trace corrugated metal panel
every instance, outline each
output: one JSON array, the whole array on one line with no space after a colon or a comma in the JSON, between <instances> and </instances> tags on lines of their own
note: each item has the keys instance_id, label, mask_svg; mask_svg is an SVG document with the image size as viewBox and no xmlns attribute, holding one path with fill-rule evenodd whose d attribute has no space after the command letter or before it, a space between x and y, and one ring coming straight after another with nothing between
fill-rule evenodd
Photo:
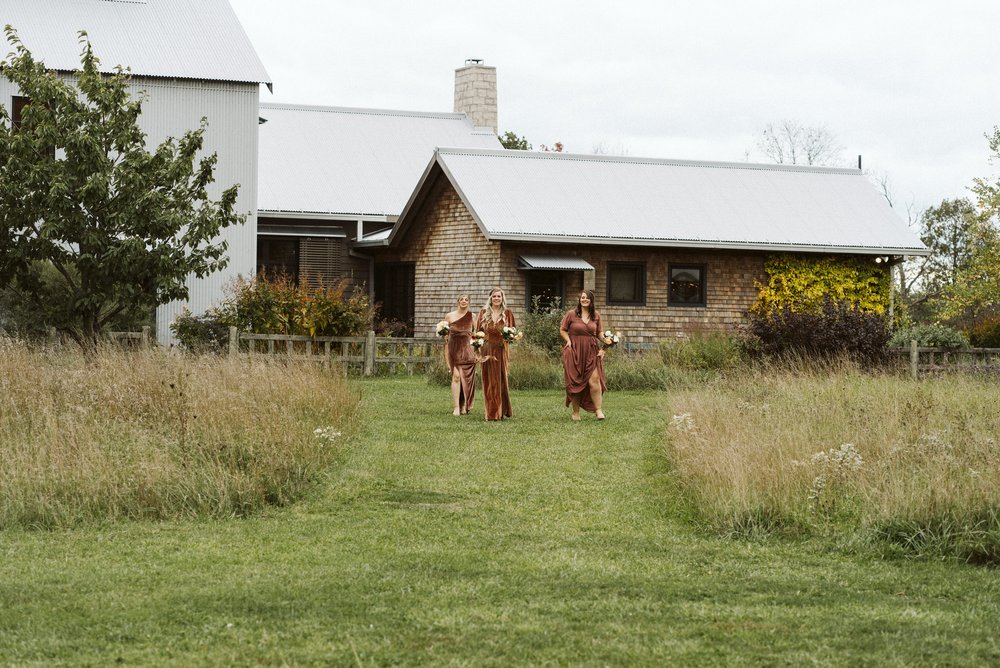
<instances>
[{"instance_id":1,"label":"corrugated metal panel","mask_svg":"<svg viewBox=\"0 0 1000 668\"><path fill-rule=\"evenodd\" d=\"M859 170L734 163L716 163L507 151L440 149L437 158L490 238L602 243L712 247L754 247L791 250L824 250L924 254L924 245L888 205Z\"/></svg>"},{"instance_id":2,"label":"corrugated metal panel","mask_svg":"<svg viewBox=\"0 0 1000 668\"><path fill-rule=\"evenodd\" d=\"M558 257L531 255L521 255L519 258L525 269L542 270L593 271L594 267L588 262L580 258L572 257Z\"/></svg>"},{"instance_id":3,"label":"corrugated metal panel","mask_svg":"<svg viewBox=\"0 0 1000 668\"><path fill-rule=\"evenodd\" d=\"M134 74L162 77L261 83L270 83L270 78L227 0L146 0L142 2L97 0L0 0L0 23L10 23L34 57L53 69L69 72L80 68L79 30L86 31L104 70L111 71L117 65L130 68Z\"/></svg>"},{"instance_id":4,"label":"corrugated metal panel","mask_svg":"<svg viewBox=\"0 0 1000 668\"><path fill-rule=\"evenodd\" d=\"M499 141L493 133L475 128L463 114L414 112L271 104L262 104L260 114L267 121L260 127L259 210L270 212L301 212L366 216L394 216L399 215L436 146L466 146L474 148L499 148Z\"/></svg>"},{"instance_id":5,"label":"corrugated metal panel","mask_svg":"<svg viewBox=\"0 0 1000 668\"><path fill-rule=\"evenodd\" d=\"M184 82L135 81L134 88L147 90L147 100L139 122L148 134L150 145L157 144L168 136L179 136L188 129L197 128L201 117L206 116L209 122L201 155L217 152L219 157L215 172L215 182L209 185L209 197L218 198L222 191L236 183L240 185L235 211L248 214L244 225L223 230L219 237L228 242L229 265L224 269L203 279L188 278L189 296L188 302L172 302L157 309L157 338L160 343L172 342L169 325L185 306L197 314L220 302L224 295L226 286L239 275L250 277L255 272L257 223L254 209L257 196L256 172L259 93L259 85L220 82L203 85L188 85Z\"/></svg>"}]
</instances>

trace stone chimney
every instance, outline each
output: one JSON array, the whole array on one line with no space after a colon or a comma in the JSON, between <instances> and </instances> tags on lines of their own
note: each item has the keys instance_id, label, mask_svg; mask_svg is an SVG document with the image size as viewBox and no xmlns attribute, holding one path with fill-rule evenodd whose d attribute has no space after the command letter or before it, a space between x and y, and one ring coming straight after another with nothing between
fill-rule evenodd
<instances>
[{"instance_id":1,"label":"stone chimney","mask_svg":"<svg viewBox=\"0 0 1000 668\"><path fill-rule=\"evenodd\" d=\"M476 127L490 127L497 134L497 102L496 67L485 66L483 59L467 59L463 67L455 70L455 93L454 112L465 112Z\"/></svg>"}]
</instances>

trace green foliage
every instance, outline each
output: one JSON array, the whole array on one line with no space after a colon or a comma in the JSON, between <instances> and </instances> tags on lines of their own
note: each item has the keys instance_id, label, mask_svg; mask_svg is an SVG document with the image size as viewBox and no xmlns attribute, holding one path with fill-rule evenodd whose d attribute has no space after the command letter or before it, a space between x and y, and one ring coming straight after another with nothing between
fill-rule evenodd
<instances>
[{"instance_id":1,"label":"green foliage","mask_svg":"<svg viewBox=\"0 0 1000 668\"><path fill-rule=\"evenodd\" d=\"M523 150L532 150L532 146L528 142L525 137L518 136L515 132L509 130L498 137L502 146L506 149Z\"/></svg>"},{"instance_id":2,"label":"green foliage","mask_svg":"<svg viewBox=\"0 0 1000 668\"><path fill-rule=\"evenodd\" d=\"M765 269L769 278L767 285L758 285L761 292L751 309L752 313L760 315L779 312L786 308L796 312L817 313L822 310L825 300L831 299L835 302L846 302L861 312L883 313L888 309L890 278L886 265L876 264L873 259L855 258L810 257L789 255L776 255L767 259Z\"/></svg>"},{"instance_id":3,"label":"green foliage","mask_svg":"<svg viewBox=\"0 0 1000 668\"><path fill-rule=\"evenodd\" d=\"M889 334L885 317L878 313L862 311L845 302L837 302L826 296L818 312L808 308L795 308L794 303L784 305L781 310L764 313L751 312L749 316L747 350L761 353L768 357L818 358L826 359L844 356L855 361L870 363L880 363L886 360Z\"/></svg>"},{"instance_id":4,"label":"green foliage","mask_svg":"<svg viewBox=\"0 0 1000 668\"><path fill-rule=\"evenodd\" d=\"M663 362L668 366L690 369L721 370L740 367L745 361L744 357L745 347L737 337L725 333L715 332L694 333L689 339L682 339L660 342L659 349Z\"/></svg>"},{"instance_id":5,"label":"green foliage","mask_svg":"<svg viewBox=\"0 0 1000 668\"><path fill-rule=\"evenodd\" d=\"M544 389L562 389L564 383L562 366L558 360L554 358L549 350L545 350L524 340L511 346L511 360L509 374L509 382L512 390Z\"/></svg>"},{"instance_id":6,"label":"green foliage","mask_svg":"<svg viewBox=\"0 0 1000 668\"><path fill-rule=\"evenodd\" d=\"M520 330L524 332L524 342L544 351L554 357L559 357L564 343L559 333L559 329L564 313L560 299L552 298L547 305L541 303L541 296L535 296L528 311L522 315L520 322Z\"/></svg>"},{"instance_id":7,"label":"green foliage","mask_svg":"<svg viewBox=\"0 0 1000 668\"><path fill-rule=\"evenodd\" d=\"M917 340L918 346L925 347L952 348L969 348L969 341L963 333L945 325L936 323L934 324L921 324L900 328L895 331L887 344L891 347L909 347L912 340Z\"/></svg>"},{"instance_id":8,"label":"green foliage","mask_svg":"<svg viewBox=\"0 0 1000 668\"><path fill-rule=\"evenodd\" d=\"M8 111L0 106L0 284L7 284L16 276L16 289L44 315L52 314L45 301L56 298L62 314L51 322L87 350L93 350L99 335L125 311L151 312L158 305L188 296L187 276L203 277L225 266L227 243L217 241L220 230L243 221L234 211L238 185L226 189L217 203L207 197L217 159L214 153L195 162L202 147L206 123L177 140L170 137L150 153L138 121L144 96L131 98L129 74L120 68L111 76L102 75L85 32L80 33L82 52L76 87L47 71L43 63L36 62L10 25L4 30L15 51L0 66L5 76L33 103L25 107L19 128L12 127ZM48 263L63 277L59 287L36 270L40 263Z\"/></svg>"},{"instance_id":9,"label":"green foliage","mask_svg":"<svg viewBox=\"0 0 1000 668\"><path fill-rule=\"evenodd\" d=\"M974 324L966 331L970 344L975 347L1000 348L1000 314L994 314L982 318Z\"/></svg>"},{"instance_id":10,"label":"green foliage","mask_svg":"<svg viewBox=\"0 0 1000 668\"><path fill-rule=\"evenodd\" d=\"M943 199L940 204L925 211L921 217L921 239L931 252L924 260L920 270L923 292L927 295L937 295L956 282L961 274L968 266L974 254L974 238L978 214L972 202L966 198Z\"/></svg>"},{"instance_id":11,"label":"green foliage","mask_svg":"<svg viewBox=\"0 0 1000 668\"><path fill-rule=\"evenodd\" d=\"M228 327L233 326L241 331L260 334L276 334L318 336L360 336L369 328L373 314L365 291L355 290L349 295L345 294L347 285L345 281L335 286L328 286L321 282L305 285L296 285L288 275L281 275L271 278L257 276L249 280L240 277L231 284L224 302L202 316L193 316L187 311L171 323L171 330L186 348L193 350L212 350L228 338Z\"/></svg>"}]
</instances>

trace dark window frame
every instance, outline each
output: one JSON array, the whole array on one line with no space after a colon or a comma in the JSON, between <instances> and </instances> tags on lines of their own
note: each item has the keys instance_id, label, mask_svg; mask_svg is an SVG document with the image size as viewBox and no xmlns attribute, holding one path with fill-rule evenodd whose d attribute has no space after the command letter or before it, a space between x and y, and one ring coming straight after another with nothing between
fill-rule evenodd
<instances>
[{"instance_id":1,"label":"dark window frame","mask_svg":"<svg viewBox=\"0 0 1000 668\"><path fill-rule=\"evenodd\" d=\"M31 104L31 99L25 96L21 96L13 95L11 101L11 129L18 130L23 122L23 112L24 108Z\"/></svg>"},{"instance_id":2,"label":"dark window frame","mask_svg":"<svg viewBox=\"0 0 1000 668\"><path fill-rule=\"evenodd\" d=\"M667 301L669 307L688 308L703 308L707 306L707 265L694 263L668 263L667 278ZM692 301L675 301L673 282L674 270L696 270L700 273L699 290L699 294L700 300L696 302Z\"/></svg>"},{"instance_id":3,"label":"dark window frame","mask_svg":"<svg viewBox=\"0 0 1000 668\"><path fill-rule=\"evenodd\" d=\"M554 275L557 279L557 289L560 294L554 295L559 298L561 306L566 304L566 272L559 270L525 270L525 308L527 312L532 309L533 278L541 272L547 275ZM542 304L542 308L547 308L549 304Z\"/></svg>"},{"instance_id":4,"label":"dark window frame","mask_svg":"<svg viewBox=\"0 0 1000 668\"><path fill-rule=\"evenodd\" d=\"M257 249L256 270L258 274L264 273L274 277L273 269L280 266L295 285L299 285L299 273L301 265L301 241L299 237L266 236L257 238ZM277 263L272 259L269 244L273 242L282 242L292 244L294 248L294 270L285 263Z\"/></svg>"},{"instance_id":5,"label":"dark window frame","mask_svg":"<svg viewBox=\"0 0 1000 668\"><path fill-rule=\"evenodd\" d=\"M645 306L647 298L647 276L646 263L641 261L608 261L606 271L606 304L611 305L640 306ZM635 300L617 300L612 298L612 288L611 283L612 269L633 269L637 271L637 277L638 281L637 288L639 294L639 298Z\"/></svg>"}]
</instances>

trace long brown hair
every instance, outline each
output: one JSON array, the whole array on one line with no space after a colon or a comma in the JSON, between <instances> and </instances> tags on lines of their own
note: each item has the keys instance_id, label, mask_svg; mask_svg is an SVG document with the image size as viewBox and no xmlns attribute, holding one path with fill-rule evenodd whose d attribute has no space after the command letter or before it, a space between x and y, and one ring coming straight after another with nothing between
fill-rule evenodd
<instances>
[{"instance_id":1,"label":"long brown hair","mask_svg":"<svg viewBox=\"0 0 1000 668\"><path fill-rule=\"evenodd\" d=\"M581 290L581 294L585 293L588 297L590 301L589 316L591 320L595 320L596 316L595 300L593 290ZM582 319L582 305L578 296L578 302L575 311L577 316Z\"/></svg>"}]
</instances>

